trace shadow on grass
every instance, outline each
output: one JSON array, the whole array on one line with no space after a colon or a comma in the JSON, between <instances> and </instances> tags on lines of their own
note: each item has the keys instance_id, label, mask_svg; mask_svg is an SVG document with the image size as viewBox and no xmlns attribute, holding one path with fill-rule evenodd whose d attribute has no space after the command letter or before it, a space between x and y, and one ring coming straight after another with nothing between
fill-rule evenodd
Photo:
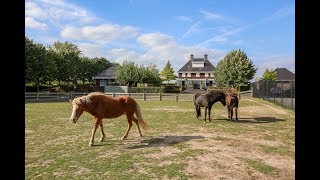
<instances>
[{"instance_id":1,"label":"shadow on grass","mask_svg":"<svg viewBox=\"0 0 320 180\"><path fill-rule=\"evenodd\" d=\"M190 140L197 139L202 139L205 137L201 136L163 136L161 137L154 137L149 139L143 140L142 140L139 144L128 147L130 149L135 149L149 147L169 146L175 145L176 144L185 142Z\"/></svg>"},{"instance_id":2,"label":"shadow on grass","mask_svg":"<svg viewBox=\"0 0 320 180\"><path fill-rule=\"evenodd\" d=\"M230 122L237 123L269 123L281 121L287 121L284 119L280 119L273 117L257 117L253 118L239 118L237 122L234 117L232 121L229 121L228 119L224 119Z\"/></svg>"}]
</instances>

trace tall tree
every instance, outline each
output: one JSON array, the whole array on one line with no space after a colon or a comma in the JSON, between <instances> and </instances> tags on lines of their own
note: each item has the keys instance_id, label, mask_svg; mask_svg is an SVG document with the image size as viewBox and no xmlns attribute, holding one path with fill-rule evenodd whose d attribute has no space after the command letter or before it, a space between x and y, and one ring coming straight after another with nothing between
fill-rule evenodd
<instances>
[{"instance_id":1,"label":"tall tree","mask_svg":"<svg viewBox=\"0 0 320 180\"><path fill-rule=\"evenodd\" d=\"M163 81L162 80L160 76L159 70L157 69L155 64L153 64L147 67L145 67L141 66L139 69L140 76L140 80L142 83L159 84Z\"/></svg>"},{"instance_id":2,"label":"tall tree","mask_svg":"<svg viewBox=\"0 0 320 180\"><path fill-rule=\"evenodd\" d=\"M129 86L133 86L138 82L140 81L140 77L139 68L134 62L128 61L124 61L122 65L118 66L115 73L115 78L117 82L128 84Z\"/></svg>"},{"instance_id":3,"label":"tall tree","mask_svg":"<svg viewBox=\"0 0 320 180\"><path fill-rule=\"evenodd\" d=\"M164 80L169 82L170 80L174 80L175 78L174 72L173 68L170 63L169 60L168 60L165 67L164 68L161 72L161 75L163 79Z\"/></svg>"},{"instance_id":4,"label":"tall tree","mask_svg":"<svg viewBox=\"0 0 320 180\"><path fill-rule=\"evenodd\" d=\"M61 82L69 82L76 79L77 75L77 70L79 69L81 52L76 45L73 44L69 42L60 42L58 41L53 44L53 46L50 46L50 50L54 51L56 54L55 62L57 66L57 68L56 79L58 80L59 86Z\"/></svg>"},{"instance_id":5,"label":"tall tree","mask_svg":"<svg viewBox=\"0 0 320 180\"><path fill-rule=\"evenodd\" d=\"M269 70L267 67L266 69L262 75L263 76L262 79L265 80L272 80L272 81L276 80L277 75L276 71L272 70L273 69Z\"/></svg>"},{"instance_id":6,"label":"tall tree","mask_svg":"<svg viewBox=\"0 0 320 180\"><path fill-rule=\"evenodd\" d=\"M217 85L222 86L226 86L237 87L243 84L245 84L249 82L254 76L257 70L254 66L252 61L247 57L246 53L240 50L232 50L218 63L214 72L215 82L216 80Z\"/></svg>"},{"instance_id":7,"label":"tall tree","mask_svg":"<svg viewBox=\"0 0 320 180\"><path fill-rule=\"evenodd\" d=\"M36 83L37 87L37 91L39 91L39 87L40 85L48 82L53 80L53 76L55 69L55 63L48 57L50 57L46 49L43 45L39 43L34 43L32 39L31 41L29 38L25 37L25 58L26 62L25 67L25 78L26 82Z\"/></svg>"}]
</instances>

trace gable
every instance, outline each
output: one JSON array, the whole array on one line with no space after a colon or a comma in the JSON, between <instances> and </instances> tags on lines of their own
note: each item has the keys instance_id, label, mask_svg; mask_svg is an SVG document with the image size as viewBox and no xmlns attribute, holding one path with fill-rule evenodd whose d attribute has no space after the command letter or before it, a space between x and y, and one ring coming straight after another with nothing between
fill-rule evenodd
<instances>
[{"instance_id":1,"label":"gable","mask_svg":"<svg viewBox=\"0 0 320 180\"><path fill-rule=\"evenodd\" d=\"M285 68L277 68L275 71L277 74L276 80L279 81L290 81L295 79L295 74Z\"/></svg>"},{"instance_id":2,"label":"gable","mask_svg":"<svg viewBox=\"0 0 320 180\"><path fill-rule=\"evenodd\" d=\"M195 67L191 65L193 64L192 60L189 60L178 72L194 71L214 71L215 67L211 64L209 60L203 60L202 58L202 61L204 61L204 67Z\"/></svg>"}]
</instances>

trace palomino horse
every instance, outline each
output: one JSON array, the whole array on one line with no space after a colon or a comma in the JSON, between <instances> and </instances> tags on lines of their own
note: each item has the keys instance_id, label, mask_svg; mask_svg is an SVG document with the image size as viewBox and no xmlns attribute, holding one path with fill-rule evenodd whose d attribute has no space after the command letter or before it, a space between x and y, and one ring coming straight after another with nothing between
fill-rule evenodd
<instances>
[{"instance_id":1,"label":"palomino horse","mask_svg":"<svg viewBox=\"0 0 320 180\"><path fill-rule=\"evenodd\" d=\"M101 135L100 142L104 141L105 137L105 132L104 134L102 119L106 118L110 119L119 117L123 115L127 115L128 126L127 130L122 138L122 140L126 139L130 130L132 126L132 120L137 125L137 129L140 137L142 136L140 129L140 125L143 129L147 129L147 124L142 118L141 111L139 106L137 102L132 98L128 96L123 96L112 98L102 93L98 92L93 92L85 96L78 97L70 101L73 106L72 113L70 119L71 123L76 123L77 121L84 111L92 115L95 121L92 131L91 139L89 144L90 146L94 145L94 138L97 127L100 126L101 130ZM137 118L134 117L134 114L136 114Z\"/></svg>"},{"instance_id":2,"label":"palomino horse","mask_svg":"<svg viewBox=\"0 0 320 180\"><path fill-rule=\"evenodd\" d=\"M226 104L228 112L228 120L230 120L230 122L233 118L233 109L235 109L235 117L238 122L238 108L239 100L236 93L227 93L226 96Z\"/></svg>"},{"instance_id":3,"label":"palomino horse","mask_svg":"<svg viewBox=\"0 0 320 180\"><path fill-rule=\"evenodd\" d=\"M226 96L224 92L218 91L213 91L208 93L202 94L198 93L194 95L194 103L196 110L196 119L199 120L198 117L201 116L201 107L205 107L205 111L204 122L206 122L207 110L209 111L209 121L211 121L211 109L214 103L218 102L219 100L225 107L226 103Z\"/></svg>"}]
</instances>

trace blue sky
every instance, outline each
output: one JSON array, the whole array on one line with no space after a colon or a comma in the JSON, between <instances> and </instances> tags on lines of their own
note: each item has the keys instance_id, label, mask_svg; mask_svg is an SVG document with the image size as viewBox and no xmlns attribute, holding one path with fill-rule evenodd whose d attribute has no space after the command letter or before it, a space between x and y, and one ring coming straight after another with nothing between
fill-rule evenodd
<instances>
[{"instance_id":1,"label":"blue sky","mask_svg":"<svg viewBox=\"0 0 320 180\"><path fill-rule=\"evenodd\" d=\"M25 0L25 30L26 36L35 42L50 45L57 41L67 41L77 45L85 57L104 57L110 61L122 63L124 60L133 61L137 64L147 66L153 64L161 71L169 59L176 73L188 60L191 53L197 58L203 57L204 54L208 54L208 58L214 66L231 50L238 49L244 51L258 69L255 77L260 77L266 68L272 69L283 67L295 73L295 1L289 0L248 0L244 1L234 0L226 0L222 1L214 0Z\"/></svg>"}]
</instances>

